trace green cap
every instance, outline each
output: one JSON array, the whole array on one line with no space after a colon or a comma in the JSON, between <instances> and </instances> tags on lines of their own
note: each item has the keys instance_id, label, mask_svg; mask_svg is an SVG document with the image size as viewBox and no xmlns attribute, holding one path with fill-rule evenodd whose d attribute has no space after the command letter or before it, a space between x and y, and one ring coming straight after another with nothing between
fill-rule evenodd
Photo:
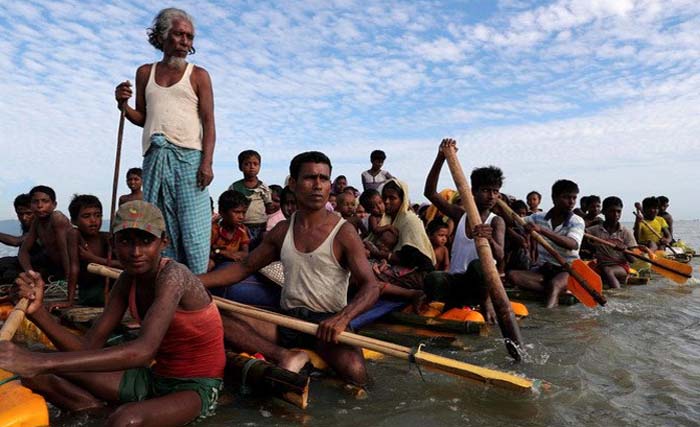
<instances>
[{"instance_id":1,"label":"green cap","mask_svg":"<svg viewBox=\"0 0 700 427\"><path fill-rule=\"evenodd\" d=\"M161 211L155 206L147 202L139 200L135 200L122 204L116 212L112 226L112 233L116 233L119 231L129 229L139 229L150 233L159 238L160 238L165 230L165 223Z\"/></svg>"}]
</instances>

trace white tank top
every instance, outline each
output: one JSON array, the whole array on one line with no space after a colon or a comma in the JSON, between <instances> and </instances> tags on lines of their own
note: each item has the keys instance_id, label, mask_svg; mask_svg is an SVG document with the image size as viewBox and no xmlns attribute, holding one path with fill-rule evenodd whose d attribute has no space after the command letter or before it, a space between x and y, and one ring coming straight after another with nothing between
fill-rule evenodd
<instances>
[{"instance_id":1,"label":"white tank top","mask_svg":"<svg viewBox=\"0 0 700 427\"><path fill-rule=\"evenodd\" d=\"M189 63L180 81L169 87L163 87L157 84L155 80L156 62L151 67L150 75L145 89L146 109L146 119L143 129L142 145L144 156L150 147L150 139L153 134L163 134L169 142L177 146L201 151L203 132L198 110L198 98L191 85L190 78L194 65Z\"/></svg>"},{"instance_id":2,"label":"white tank top","mask_svg":"<svg viewBox=\"0 0 700 427\"><path fill-rule=\"evenodd\" d=\"M294 233L295 213L291 217L289 226L281 248L280 257L284 270L284 284L281 295L281 307L286 310L301 307L320 313L335 313L341 311L347 304L347 295L350 273L339 264L335 257L333 249L334 238L346 220L341 218L322 244L312 252L304 253L296 249L294 241Z\"/></svg>"},{"instance_id":3,"label":"white tank top","mask_svg":"<svg viewBox=\"0 0 700 427\"><path fill-rule=\"evenodd\" d=\"M449 273L462 273L466 271L468 266L473 260L478 259L478 255L474 240L467 237L465 231L467 214L465 213L461 218L457 227L452 247L452 252L450 262L450 268ZM491 212L484 223L490 225L492 221L497 215Z\"/></svg>"}]
</instances>

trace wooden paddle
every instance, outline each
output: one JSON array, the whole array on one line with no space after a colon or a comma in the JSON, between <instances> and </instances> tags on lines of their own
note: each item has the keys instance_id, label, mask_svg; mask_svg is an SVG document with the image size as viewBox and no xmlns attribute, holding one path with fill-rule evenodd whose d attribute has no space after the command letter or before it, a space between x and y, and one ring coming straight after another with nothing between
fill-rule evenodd
<instances>
[{"instance_id":1,"label":"wooden paddle","mask_svg":"<svg viewBox=\"0 0 700 427\"><path fill-rule=\"evenodd\" d=\"M347 332L342 332L339 337L339 342L372 350L390 356L413 361L432 370L455 375L466 379L507 389L528 392L534 392L537 387L535 381L510 374L469 364L418 350L414 351L407 347ZM316 334L318 325L287 316L217 297L213 297L220 310L232 312L248 316L312 335ZM88 271L114 278L119 276L121 270L92 263L88 267Z\"/></svg>"},{"instance_id":2,"label":"wooden paddle","mask_svg":"<svg viewBox=\"0 0 700 427\"><path fill-rule=\"evenodd\" d=\"M0 426L18 425L25 426L49 426L49 418L47 405L44 399L27 388L21 385L21 382L15 379L13 374L4 370L0 369ZM0 341L11 340L25 316L25 312L28 306L28 300L24 298L17 303L0 330Z\"/></svg>"},{"instance_id":3,"label":"wooden paddle","mask_svg":"<svg viewBox=\"0 0 700 427\"><path fill-rule=\"evenodd\" d=\"M661 239L664 237L658 232L644 219L642 205L638 202L636 202L635 205L636 212L634 212L635 216L639 219L642 224L658 238L660 239L659 243L661 243ZM674 248L668 244L662 244L666 247L675 255L679 255L674 249Z\"/></svg>"},{"instance_id":4,"label":"wooden paddle","mask_svg":"<svg viewBox=\"0 0 700 427\"><path fill-rule=\"evenodd\" d=\"M503 285L492 254L490 245L487 239L480 237L475 237L474 241L488 288L490 297L497 315L497 320L506 344L507 351L516 361L521 359L519 351L523 343L516 317ZM481 218L469 186L458 159L454 146L449 146L443 151L452 176L461 196L462 204L467 216L468 225L472 230L477 226L482 224Z\"/></svg>"},{"instance_id":5,"label":"wooden paddle","mask_svg":"<svg viewBox=\"0 0 700 427\"><path fill-rule=\"evenodd\" d=\"M602 281L599 275L594 271L585 263L579 259L575 260L570 264L538 233L532 231L531 234L539 244L543 246L547 252L551 254L562 267L566 271L570 274L568 286L568 290L585 305L589 307L595 307L596 303L604 306L607 302L605 298L602 294ZM503 201L499 199L497 203L515 222L524 227L526 222L518 215Z\"/></svg>"},{"instance_id":6,"label":"wooden paddle","mask_svg":"<svg viewBox=\"0 0 700 427\"><path fill-rule=\"evenodd\" d=\"M585 237L594 242L608 246L622 252L627 255L634 257L649 263L652 265L652 270L680 284L685 283L687 279L692 277L692 266L668 259L662 258L653 259L647 258L630 250L618 248L614 243L608 241L586 233Z\"/></svg>"}]
</instances>

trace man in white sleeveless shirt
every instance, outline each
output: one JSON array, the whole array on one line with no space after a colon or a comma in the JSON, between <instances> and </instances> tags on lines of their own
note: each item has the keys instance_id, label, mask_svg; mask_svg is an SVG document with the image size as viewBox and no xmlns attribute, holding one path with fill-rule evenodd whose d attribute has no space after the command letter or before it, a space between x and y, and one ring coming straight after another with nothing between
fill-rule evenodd
<instances>
[{"instance_id":1,"label":"man in white sleeveless shirt","mask_svg":"<svg viewBox=\"0 0 700 427\"><path fill-rule=\"evenodd\" d=\"M184 263L195 273L206 272L209 255L211 214L207 187L213 179L212 165L215 140L215 130L212 83L207 71L186 61L187 55L193 53L194 26L192 18L181 9L169 8L159 12L149 30L149 43L164 53L161 62L139 66L136 73L136 99L135 108L128 107L128 99L133 95L130 82L122 82L116 88L115 95L119 108L124 108L126 118L132 123L143 128L142 148L144 157L143 170L143 185L144 199L158 206L163 213L170 243L164 254Z\"/></svg>"},{"instance_id":2,"label":"man in white sleeveless shirt","mask_svg":"<svg viewBox=\"0 0 700 427\"><path fill-rule=\"evenodd\" d=\"M482 237L488 240L495 260L500 263L504 257L505 221L491 211L499 197L503 179L502 170L492 166L474 169L470 177L471 189L482 223L473 230L469 229L466 213L459 203L451 204L440 196L436 190L441 168L445 161L444 151L447 147L456 146L456 141L449 139L442 139L436 159L426 179L424 194L442 213L452 219L457 224L451 252L450 272L435 271L427 275L424 281L424 289L429 299L444 302L447 308L479 304L485 319L490 323L495 322L496 315L488 293L488 288L484 278L474 239L476 237Z\"/></svg>"},{"instance_id":3,"label":"man in white sleeveless shirt","mask_svg":"<svg viewBox=\"0 0 700 427\"><path fill-rule=\"evenodd\" d=\"M306 353L289 348L312 348L346 381L363 387L368 381L361 348L337 343L337 336L347 328L351 320L374 305L379 296L379 287L364 252L364 247L354 227L339 216L325 209L331 187L331 162L322 152L307 152L298 155L291 161L289 186L296 196L297 210L289 219L279 223L263 237L263 241L246 260L209 273L200 278L207 287L225 286L236 283L274 261L282 260L285 279L280 304L285 314L320 324L315 337L305 336L285 328L279 328L272 324L243 316L224 316L225 337L227 342L238 350L253 353L258 351L287 370L298 371L309 361ZM347 300L350 273L358 287L351 302Z\"/></svg>"}]
</instances>

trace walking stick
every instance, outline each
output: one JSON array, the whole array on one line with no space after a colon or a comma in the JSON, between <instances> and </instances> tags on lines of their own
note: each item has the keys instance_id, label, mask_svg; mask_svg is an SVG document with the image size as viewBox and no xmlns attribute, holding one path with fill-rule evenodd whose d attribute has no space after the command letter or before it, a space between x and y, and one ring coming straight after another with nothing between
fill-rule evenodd
<instances>
[{"instance_id":1,"label":"walking stick","mask_svg":"<svg viewBox=\"0 0 700 427\"><path fill-rule=\"evenodd\" d=\"M117 137L117 142L112 189L110 212L110 228L111 226L115 215L117 200L117 193L120 168L120 162L125 119L126 105L123 105L120 111L120 116ZM105 277L104 293L105 299L105 306L109 296L109 290L110 278ZM112 248L110 244L108 251L107 264L110 267L112 259Z\"/></svg>"}]
</instances>

